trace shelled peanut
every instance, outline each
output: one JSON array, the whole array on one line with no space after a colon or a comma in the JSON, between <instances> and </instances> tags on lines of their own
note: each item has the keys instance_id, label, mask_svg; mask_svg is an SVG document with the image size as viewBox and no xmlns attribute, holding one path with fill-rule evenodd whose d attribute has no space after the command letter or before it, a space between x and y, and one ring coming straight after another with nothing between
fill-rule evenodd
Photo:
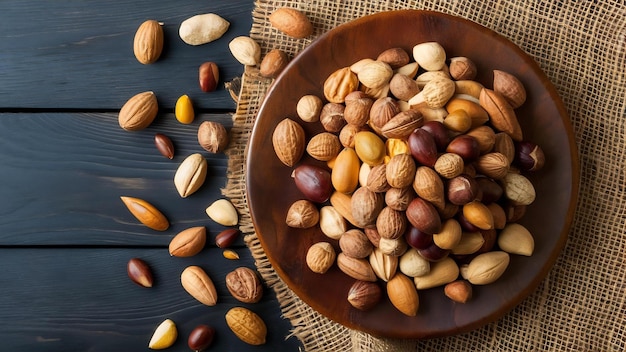
<instances>
[{"instance_id":1,"label":"shelled peanut","mask_svg":"<svg viewBox=\"0 0 626 352\"><path fill-rule=\"evenodd\" d=\"M318 226L329 239L313 245L305 257L313 272L324 273L336 262L340 270L357 281L348 294L348 301L357 309L370 309L381 297L380 291L364 282L385 281L389 299L398 310L407 315L417 315L420 290L446 285L445 294L455 302L466 303L471 297L472 285L484 285L496 281L507 269L511 254L531 256L535 247L532 234L518 222L535 198L535 189L525 173L540 170L546 160L540 147L524 138L514 109L522 105L526 98L525 88L517 78L506 72L495 70L492 88L475 81L477 67L469 58L457 57L447 60L444 48L435 42L417 44L412 51L414 62L403 48L392 48L384 51L375 59L364 59L334 72L324 82L324 99L307 94L298 104L297 113L305 123L321 123L324 132L307 138L299 121L287 118L280 122L274 131L272 138L276 155L286 166L294 168L293 178L303 197L293 203L286 215L287 225L298 228ZM318 161L302 161L305 154Z\"/></svg>"}]
</instances>

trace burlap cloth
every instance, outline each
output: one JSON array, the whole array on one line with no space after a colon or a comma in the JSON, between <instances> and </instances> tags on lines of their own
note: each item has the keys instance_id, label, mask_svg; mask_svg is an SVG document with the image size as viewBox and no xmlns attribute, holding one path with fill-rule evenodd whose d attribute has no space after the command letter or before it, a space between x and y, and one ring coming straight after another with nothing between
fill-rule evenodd
<instances>
[{"instance_id":1,"label":"burlap cloth","mask_svg":"<svg viewBox=\"0 0 626 352\"><path fill-rule=\"evenodd\" d=\"M250 36L259 42L264 53L273 48L279 48L294 56L321 34L344 22L376 12L406 8L435 10L466 18L483 25L505 36L534 58L556 87L570 115L580 155L581 184L576 216L565 248L552 270L536 291L502 319L472 332L452 337L421 341L403 341L380 339L343 327L321 316L295 296L278 277L270 265L254 232L246 205L245 182L245 150L258 107L270 82L259 78L255 68L246 68L232 132L233 142L228 152L230 160L228 183L223 192L238 206L247 243L255 258L259 272L276 293L284 316L293 326L292 334L298 337L307 351L615 351L626 351L626 240L624 233L626 218L626 126L625 122L626 88L626 5L624 1L516 0L482 1L456 0L391 1L367 0L361 1L319 0L283 1L256 0ZM274 9L285 6L297 8L305 12L315 25L314 37L304 40L296 40L279 34L269 26L268 16Z\"/></svg>"}]
</instances>

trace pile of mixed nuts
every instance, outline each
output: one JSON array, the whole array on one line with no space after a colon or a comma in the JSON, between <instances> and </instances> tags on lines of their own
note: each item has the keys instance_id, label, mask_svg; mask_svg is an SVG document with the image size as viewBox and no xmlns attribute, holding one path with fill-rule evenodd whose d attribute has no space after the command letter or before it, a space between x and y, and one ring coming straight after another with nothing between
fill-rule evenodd
<instances>
[{"instance_id":1,"label":"pile of mixed nuts","mask_svg":"<svg viewBox=\"0 0 626 352\"><path fill-rule=\"evenodd\" d=\"M540 147L524 138L515 110L526 101L526 89L518 78L502 70L493 70L493 85L489 88L476 81L477 65L468 57L447 58L445 49L438 42L424 42L414 46L411 53L402 48L388 48L376 58L367 58L336 70L324 81L323 96L310 95L302 96L295 107L299 119L284 118L275 128L272 138L275 154L285 166L293 168L292 176L302 197L293 203L285 215L287 225L293 228L319 227L327 239L314 244L303 255L310 270L324 275L335 263L341 271L355 280L346 298L356 309L369 310L379 302L384 288L392 304L403 314L414 317L419 311L418 291L443 286L445 295L455 302L464 303L471 299L473 285L485 285L496 281L507 270L511 254L531 256L534 250L534 237L519 221L536 196L534 186L524 174L542 169L546 159ZM306 137L302 123L320 123L324 132Z\"/></svg>"},{"instance_id":2,"label":"pile of mixed nuts","mask_svg":"<svg viewBox=\"0 0 626 352\"><path fill-rule=\"evenodd\" d=\"M233 39L228 46L234 58L244 65L260 66L259 74L272 79L280 73L289 60L285 53L277 49L270 51L261 63L261 48L251 37L241 36ZM188 45L202 45L219 39L228 30L230 23L216 14L210 13L191 17L180 23L179 36ZM147 128L157 116L159 107L156 95L150 91L137 94L129 99L119 111L119 127L129 131L137 131ZM238 338L251 345L265 344L267 330L266 325L256 313L244 307L236 307L229 310L225 316L226 323ZM206 180L208 166L203 154L195 153L186 157L179 166L173 179L176 190L182 198L188 197L200 189ZM143 64L152 64L158 60L163 49L163 24L149 19L140 25L135 35L133 49L136 59ZM238 267L225 276L226 287L232 296L243 303L257 303L262 298L263 288L260 278L256 271L246 267ZM184 269L180 278L183 289L200 302L208 306L217 305L217 293L213 281L201 267L193 265ZM176 257L190 257L196 255L205 247L207 240L206 227L200 226L186 229L174 236L169 245L169 255ZM311 24L304 14L294 9L283 8L275 11L269 19L276 29L298 38L310 36L313 30ZM144 225L154 230L165 231L169 228L169 221L156 207L142 199L122 195L121 199L131 213ZM228 131L221 123L205 120L199 126L197 134L199 145L209 153L223 152L229 144ZM219 199L206 208L207 215L218 224L229 227L238 225L238 214L232 203L226 199ZM175 323L170 319L165 319L156 329L149 343L151 349L161 349L169 347L176 341L178 333ZM152 287L153 282L151 270L148 264L140 258L131 258L127 265L127 273L132 281L143 287ZM217 89L219 78L219 69L214 62L203 62L198 69L199 88L204 92L211 92ZM188 336L188 346L196 352L210 348L216 329L207 325L199 325ZM215 243L220 248L224 248L223 254L226 259L239 259L238 254L228 248L239 235L239 229L229 228L216 235ZM175 117L182 124L191 124L195 117L192 101L187 95L183 95L176 102ZM174 143L163 133L156 133L154 140L156 148L161 154L169 159L174 159ZM236 101L237 91L230 93Z\"/></svg>"}]
</instances>

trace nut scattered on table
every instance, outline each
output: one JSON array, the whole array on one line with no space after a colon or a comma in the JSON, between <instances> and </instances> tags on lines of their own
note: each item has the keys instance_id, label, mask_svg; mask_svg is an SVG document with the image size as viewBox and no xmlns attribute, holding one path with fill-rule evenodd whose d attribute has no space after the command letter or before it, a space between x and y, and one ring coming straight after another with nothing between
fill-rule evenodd
<instances>
[{"instance_id":1,"label":"nut scattered on table","mask_svg":"<svg viewBox=\"0 0 626 352\"><path fill-rule=\"evenodd\" d=\"M229 48L233 57L243 65L251 66L255 66L261 62L261 50L260 46L256 41L251 38L247 36L239 36L231 40L229 44Z\"/></svg>"},{"instance_id":2,"label":"nut scattered on table","mask_svg":"<svg viewBox=\"0 0 626 352\"><path fill-rule=\"evenodd\" d=\"M161 133L156 133L154 139L155 145L160 154L164 156L169 159L173 159L174 155L174 147L173 143L170 138L165 135Z\"/></svg>"},{"instance_id":3,"label":"nut scattered on table","mask_svg":"<svg viewBox=\"0 0 626 352\"><path fill-rule=\"evenodd\" d=\"M222 249L230 247L233 243L239 236L241 232L237 229L226 229L217 234L215 239L215 243L218 248L222 248Z\"/></svg>"},{"instance_id":4,"label":"nut scattered on table","mask_svg":"<svg viewBox=\"0 0 626 352\"><path fill-rule=\"evenodd\" d=\"M188 95L181 95L178 99L175 105L175 117L180 123L185 124L189 124L193 122L195 115L193 105L191 100Z\"/></svg>"},{"instance_id":5,"label":"nut scattered on table","mask_svg":"<svg viewBox=\"0 0 626 352\"><path fill-rule=\"evenodd\" d=\"M169 227L169 222L165 216L153 205L142 199L126 196L120 196L122 201L134 217L147 227L159 231L166 231Z\"/></svg>"},{"instance_id":6,"label":"nut scattered on table","mask_svg":"<svg viewBox=\"0 0 626 352\"><path fill-rule=\"evenodd\" d=\"M149 126L153 122L157 115L158 111L158 104L156 96L151 90L146 92L138 93L129 99L122 107L119 113L118 118L119 124L124 130L133 131L141 130Z\"/></svg>"},{"instance_id":7,"label":"nut scattered on table","mask_svg":"<svg viewBox=\"0 0 626 352\"><path fill-rule=\"evenodd\" d=\"M233 307L225 314L226 323L231 330L239 339L248 344L253 345L263 345L266 341L267 329L266 325L259 315L248 309L243 307Z\"/></svg>"},{"instance_id":8,"label":"nut scattered on table","mask_svg":"<svg viewBox=\"0 0 626 352\"><path fill-rule=\"evenodd\" d=\"M205 271L200 266L189 266L183 270L180 278L183 288L193 297L200 302L208 306L213 306L217 304L217 292L213 282Z\"/></svg>"},{"instance_id":9,"label":"nut scattered on table","mask_svg":"<svg viewBox=\"0 0 626 352\"><path fill-rule=\"evenodd\" d=\"M180 257L190 257L197 254L204 249L206 242L206 227L202 226L197 226L186 229L180 232L170 241L168 250L171 256Z\"/></svg>"},{"instance_id":10,"label":"nut scattered on table","mask_svg":"<svg viewBox=\"0 0 626 352\"><path fill-rule=\"evenodd\" d=\"M230 140L227 130L221 123L213 121L203 121L198 128L197 136L198 142L203 149L212 153L220 153L226 149Z\"/></svg>"},{"instance_id":11,"label":"nut scattered on table","mask_svg":"<svg viewBox=\"0 0 626 352\"><path fill-rule=\"evenodd\" d=\"M150 64L156 62L159 58L163 49L164 39L162 24L154 20L147 20L140 25L140 26L137 30L134 39L133 49L136 59L143 64Z\"/></svg>"},{"instance_id":12,"label":"nut scattered on table","mask_svg":"<svg viewBox=\"0 0 626 352\"><path fill-rule=\"evenodd\" d=\"M203 351L210 347L214 339L215 335L215 328L204 324L200 324L193 329L189 335L187 342L190 349L197 352Z\"/></svg>"},{"instance_id":13,"label":"nut scattered on table","mask_svg":"<svg viewBox=\"0 0 626 352\"><path fill-rule=\"evenodd\" d=\"M183 199L198 191L205 181L208 168L207 160L199 153L194 153L185 158L178 168L174 176L174 184L179 194Z\"/></svg>"},{"instance_id":14,"label":"nut scattered on table","mask_svg":"<svg viewBox=\"0 0 626 352\"><path fill-rule=\"evenodd\" d=\"M238 215L236 210L233 204L229 200L225 199L218 199L211 204L206 210L207 215L214 221L221 225L228 226L233 226L237 225L238 221Z\"/></svg>"},{"instance_id":15,"label":"nut scattered on table","mask_svg":"<svg viewBox=\"0 0 626 352\"><path fill-rule=\"evenodd\" d=\"M225 278L226 286L229 291L234 298L244 303L256 303L260 301L263 295L263 287L259 277L255 271L246 267L239 267L228 273Z\"/></svg>"},{"instance_id":16,"label":"nut scattered on table","mask_svg":"<svg viewBox=\"0 0 626 352\"><path fill-rule=\"evenodd\" d=\"M178 331L175 323L170 319L166 319L158 325L153 334L149 342L148 346L150 349L159 350L168 348L174 344L178 336Z\"/></svg>"},{"instance_id":17,"label":"nut scattered on table","mask_svg":"<svg viewBox=\"0 0 626 352\"><path fill-rule=\"evenodd\" d=\"M219 39L228 30L230 23L220 16L212 13L207 13L193 16L183 21L179 28L179 36L184 42L190 45L202 45Z\"/></svg>"},{"instance_id":18,"label":"nut scattered on table","mask_svg":"<svg viewBox=\"0 0 626 352\"><path fill-rule=\"evenodd\" d=\"M200 87L203 92L211 92L216 90L219 79L219 69L216 63L212 62L205 62L200 65L198 70L199 84Z\"/></svg>"},{"instance_id":19,"label":"nut scattered on table","mask_svg":"<svg viewBox=\"0 0 626 352\"><path fill-rule=\"evenodd\" d=\"M131 258L127 264L127 273L130 279L138 285L144 287L149 288L153 286L153 277L152 272L148 264L144 260L137 258Z\"/></svg>"}]
</instances>

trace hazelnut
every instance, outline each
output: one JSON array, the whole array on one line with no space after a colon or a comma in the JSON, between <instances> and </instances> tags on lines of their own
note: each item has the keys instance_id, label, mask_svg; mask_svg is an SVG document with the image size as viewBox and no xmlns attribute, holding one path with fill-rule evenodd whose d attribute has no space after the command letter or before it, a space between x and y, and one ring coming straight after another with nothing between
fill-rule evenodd
<instances>
[{"instance_id":1,"label":"hazelnut","mask_svg":"<svg viewBox=\"0 0 626 352\"><path fill-rule=\"evenodd\" d=\"M337 103L326 103L323 107L320 113L320 121L325 130L329 132L340 132L346 123L344 116L345 105Z\"/></svg>"},{"instance_id":2,"label":"hazelnut","mask_svg":"<svg viewBox=\"0 0 626 352\"><path fill-rule=\"evenodd\" d=\"M225 128L221 123L212 121L204 121L199 126L197 135L198 141L202 148L212 153L222 152L229 144L229 138L228 133Z\"/></svg>"},{"instance_id":3,"label":"hazelnut","mask_svg":"<svg viewBox=\"0 0 626 352\"><path fill-rule=\"evenodd\" d=\"M308 122L318 122L323 105L322 99L315 95L303 95L299 100L297 104L296 109L297 114L303 121Z\"/></svg>"},{"instance_id":4,"label":"hazelnut","mask_svg":"<svg viewBox=\"0 0 626 352\"><path fill-rule=\"evenodd\" d=\"M360 310L365 311L372 309L380 300L382 296L382 291L379 285L373 282L363 281L357 280L351 287L348 293L347 299L352 306Z\"/></svg>"},{"instance_id":5,"label":"hazelnut","mask_svg":"<svg viewBox=\"0 0 626 352\"><path fill-rule=\"evenodd\" d=\"M276 78L282 71L287 65L289 61L288 55L283 51L279 49L274 49L267 53L261 62L259 72L263 77L270 78Z\"/></svg>"},{"instance_id":6,"label":"hazelnut","mask_svg":"<svg viewBox=\"0 0 626 352\"><path fill-rule=\"evenodd\" d=\"M351 229L346 232L340 237L339 241L339 245L341 249L344 254L354 258L365 258L369 256L373 250L373 246L369 239L364 232L358 229Z\"/></svg>"},{"instance_id":7,"label":"hazelnut","mask_svg":"<svg viewBox=\"0 0 626 352\"><path fill-rule=\"evenodd\" d=\"M450 63L449 67L450 75L456 80L474 80L477 74L477 70L476 66L473 61L466 57L454 57L450 59Z\"/></svg>"},{"instance_id":8,"label":"hazelnut","mask_svg":"<svg viewBox=\"0 0 626 352\"><path fill-rule=\"evenodd\" d=\"M461 303L465 303L472 299L472 287L470 283L464 280L458 280L447 284L444 288L444 292L447 297L456 302Z\"/></svg>"},{"instance_id":9,"label":"hazelnut","mask_svg":"<svg viewBox=\"0 0 626 352\"><path fill-rule=\"evenodd\" d=\"M336 256L335 250L331 244L327 242L319 242L312 245L308 250L306 256L306 261L307 265L312 271L316 273L323 274L334 264Z\"/></svg>"},{"instance_id":10,"label":"hazelnut","mask_svg":"<svg viewBox=\"0 0 626 352\"><path fill-rule=\"evenodd\" d=\"M515 151L515 162L518 167L523 171L537 171L542 169L545 163L545 156L543 151L537 144L527 141L523 141L516 144Z\"/></svg>"}]
</instances>

